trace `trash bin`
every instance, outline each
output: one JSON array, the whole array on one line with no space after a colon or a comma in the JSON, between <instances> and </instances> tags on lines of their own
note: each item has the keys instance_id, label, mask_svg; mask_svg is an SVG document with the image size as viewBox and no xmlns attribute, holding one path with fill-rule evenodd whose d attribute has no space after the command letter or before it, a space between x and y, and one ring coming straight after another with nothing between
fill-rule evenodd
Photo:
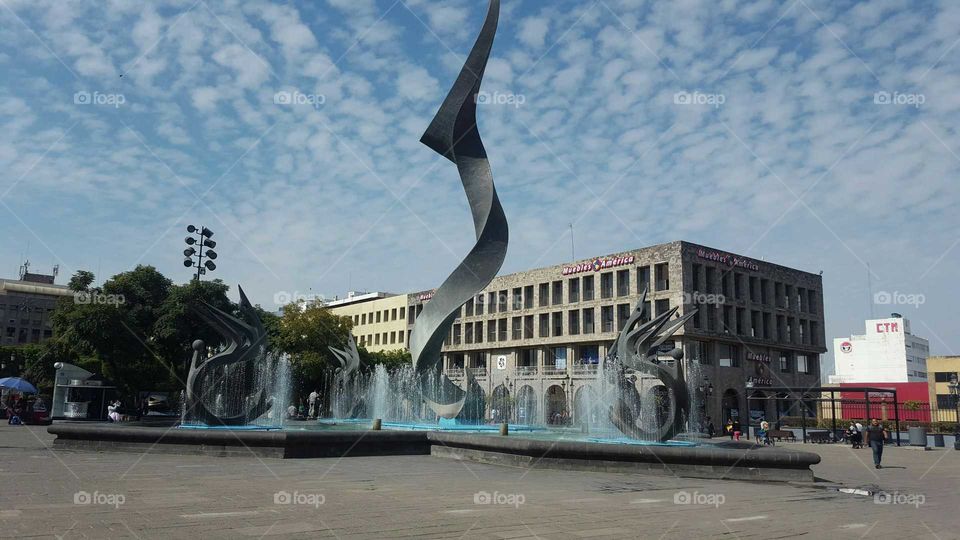
<instances>
[{"instance_id":1,"label":"trash bin","mask_svg":"<svg viewBox=\"0 0 960 540\"><path fill-rule=\"evenodd\" d=\"M909 427L908 432L910 446L915 446L926 447L927 443L926 428L922 427Z\"/></svg>"},{"instance_id":2,"label":"trash bin","mask_svg":"<svg viewBox=\"0 0 960 540\"><path fill-rule=\"evenodd\" d=\"M940 448L944 448L945 444L944 435L939 433L933 435L934 441L934 447Z\"/></svg>"}]
</instances>

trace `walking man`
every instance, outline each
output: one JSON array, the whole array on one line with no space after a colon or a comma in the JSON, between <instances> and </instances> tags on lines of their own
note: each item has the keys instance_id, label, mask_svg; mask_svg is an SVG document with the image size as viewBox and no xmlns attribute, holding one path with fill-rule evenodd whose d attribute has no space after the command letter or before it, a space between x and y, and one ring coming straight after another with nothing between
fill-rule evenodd
<instances>
[{"instance_id":1,"label":"walking man","mask_svg":"<svg viewBox=\"0 0 960 540\"><path fill-rule=\"evenodd\" d=\"M871 423L866 429L868 443L873 452L873 457L876 469L882 469L881 462L884 443L888 433L885 428L881 425L879 420L874 418Z\"/></svg>"}]
</instances>

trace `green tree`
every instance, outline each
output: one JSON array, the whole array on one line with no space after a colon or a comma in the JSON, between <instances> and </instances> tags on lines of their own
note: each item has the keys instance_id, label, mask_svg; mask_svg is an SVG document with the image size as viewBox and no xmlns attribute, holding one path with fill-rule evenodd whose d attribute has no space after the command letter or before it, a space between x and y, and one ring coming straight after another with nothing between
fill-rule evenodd
<instances>
[{"instance_id":1,"label":"green tree","mask_svg":"<svg viewBox=\"0 0 960 540\"><path fill-rule=\"evenodd\" d=\"M79 292L89 290L90 285L94 282L95 277L93 273L85 270L78 270L70 279L67 286L70 290Z\"/></svg>"},{"instance_id":2,"label":"green tree","mask_svg":"<svg viewBox=\"0 0 960 540\"><path fill-rule=\"evenodd\" d=\"M346 345L348 335L352 328L352 318L336 315L320 304L303 304L293 303L283 307L283 315L280 319L279 330L278 350L289 355L297 392L301 396L311 389L321 385L325 373L339 363L327 346L341 348Z\"/></svg>"},{"instance_id":3,"label":"green tree","mask_svg":"<svg viewBox=\"0 0 960 540\"><path fill-rule=\"evenodd\" d=\"M386 351L370 352L364 348L360 348L359 352L362 363L369 366L374 366L382 363L388 370L393 370L403 366L412 364L412 357L410 352L404 349L398 349Z\"/></svg>"}]
</instances>

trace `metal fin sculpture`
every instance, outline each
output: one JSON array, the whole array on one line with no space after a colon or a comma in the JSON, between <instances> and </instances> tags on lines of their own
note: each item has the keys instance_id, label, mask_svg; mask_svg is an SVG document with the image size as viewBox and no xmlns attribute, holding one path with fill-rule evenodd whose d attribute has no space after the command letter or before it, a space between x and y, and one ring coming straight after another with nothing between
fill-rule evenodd
<instances>
[{"instance_id":1,"label":"metal fin sculpture","mask_svg":"<svg viewBox=\"0 0 960 540\"><path fill-rule=\"evenodd\" d=\"M328 345L328 348L334 355L340 363L341 374L343 378L348 378L359 369L361 361L353 335L349 332L347 346L343 349L338 349Z\"/></svg>"},{"instance_id":2,"label":"metal fin sculpture","mask_svg":"<svg viewBox=\"0 0 960 540\"><path fill-rule=\"evenodd\" d=\"M193 420L210 425L245 425L266 413L272 408L272 400L267 399L265 388L255 388L257 382L253 376L244 377L243 385L248 404L243 412L229 416L217 415L206 406L203 386L210 376L225 376L225 368L241 363L245 365L245 373L253 373L266 359L267 334L259 318L242 289L238 286L240 297L240 312L242 320L204 302L193 308L200 317L223 337L227 345L221 352L207 359L200 358L205 345L199 340L194 343L194 352L187 381L186 396L188 416Z\"/></svg>"},{"instance_id":3,"label":"metal fin sculpture","mask_svg":"<svg viewBox=\"0 0 960 540\"><path fill-rule=\"evenodd\" d=\"M461 412L467 394L440 372L441 352L443 342L461 306L490 283L499 270L505 258L508 241L508 227L506 217L498 198L486 152L477 128L476 99L495 36L499 15L500 0L490 0L487 14L481 31L458 77L435 117L421 138L421 142L457 165L458 170L472 213L477 241L467 256L441 286L417 318L410 340L410 345L414 367L419 378L424 399L434 412L444 418L454 418ZM432 374L438 374L442 388L436 389L425 383Z\"/></svg>"},{"instance_id":4,"label":"metal fin sculpture","mask_svg":"<svg viewBox=\"0 0 960 540\"><path fill-rule=\"evenodd\" d=\"M689 413L690 399L682 369L682 350L677 348L669 353L675 360L672 366L658 360L659 347L696 313L695 309L681 317L671 320L679 307L673 308L648 321L643 322L644 306L647 292L645 290L636 307L609 351L607 359L612 365L617 381L617 401L610 411L610 421L623 433L633 438L666 441L683 431L686 418ZM658 417L652 430L639 426L641 397L635 385L636 378L630 372L638 372L655 377L661 381L666 388L670 405L663 417Z\"/></svg>"}]
</instances>

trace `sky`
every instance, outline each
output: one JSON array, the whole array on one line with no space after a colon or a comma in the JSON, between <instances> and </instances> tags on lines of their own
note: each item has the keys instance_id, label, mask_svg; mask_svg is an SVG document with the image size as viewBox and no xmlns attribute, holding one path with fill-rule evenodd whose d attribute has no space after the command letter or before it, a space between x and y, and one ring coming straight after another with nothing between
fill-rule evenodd
<instances>
[{"instance_id":1,"label":"sky","mask_svg":"<svg viewBox=\"0 0 960 540\"><path fill-rule=\"evenodd\" d=\"M484 80L477 118L512 234L503 274L565 262L580 259L682 239L823 275L827 339L863 332L863 319L896 311L911 319L913 332L930 340L932 354L960 354L957 320L960 207L960 2L950 1L524 0L503 0L499 31ZM475 243L471 216L454 166L418 142L454 79L486 15L484 0L120 1L81 2L0 0L0 277L14 277L26 257L38 273L59 264L61 284L76 270L92 270L100 280L147 263L181 283L191 277L182 264L186 225L205 225L215 232L218 269L207 276L242 285L253 301L269 308L288 298L342 296L349 290L405 292L435 288Z\"/></svg>"}]
</instances>

